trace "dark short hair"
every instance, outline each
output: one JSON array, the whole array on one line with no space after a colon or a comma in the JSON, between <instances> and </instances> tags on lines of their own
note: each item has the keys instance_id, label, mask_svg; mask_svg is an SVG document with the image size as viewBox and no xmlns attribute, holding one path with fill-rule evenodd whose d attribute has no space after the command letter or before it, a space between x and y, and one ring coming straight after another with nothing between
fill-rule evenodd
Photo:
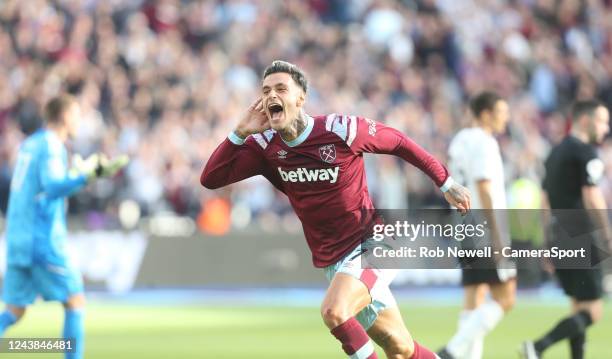
<instances>
[{"instance_id":1,"label":"dark short hair","mask_svg":"<svg viewBox=\"0 0 612 359\"><path fill-rule=\"evenodd\" d=\"M63 114L70 108L70 106L77 102L75 97L71 95L67 94L62 94L53 98L46 104L45 109L45 118L48 123L56 124L61 122Z\"/></svg>"},{"instance_id":2,"label":"dark short hair","mask_svg":"<svg viewBox=\"0 0 612 359\"><path fill-rule=\"evenodd\" d=\"M276 60L264 70L263 78L265 79L268 76L275 73L285 73L289 74L297 85L301 87L306 94L308 87L308 82L304 73L300 68L293 64L285 61L280 60Z\"/></svg>"},{"instance_id":3,"label":"dark short hair","mask_svg":"<svg viewBox=\"0 0 612 359\"><path fill-rule=\"evenodd\" d=\"M503 98L496 93L491 91L485 91L480 93L476 96L470 101L470 108L473 114L477 118L481 116L482 112L487 111L493 111L496 103Z\"/></svg>"},{"instance_id":4,"label":"dark short hair","mask_svg":"<svg viewBox=\"0 0 612 359\"><path fill-rule=\"evenodd\" d=\"M571 110L572 120L574 122L581 118L582 116L586 115L590 117L592 116L597 108L601 106L604 106L603 103L597 100L581 100L574 103Z\"/></svg>"}]
</instances>

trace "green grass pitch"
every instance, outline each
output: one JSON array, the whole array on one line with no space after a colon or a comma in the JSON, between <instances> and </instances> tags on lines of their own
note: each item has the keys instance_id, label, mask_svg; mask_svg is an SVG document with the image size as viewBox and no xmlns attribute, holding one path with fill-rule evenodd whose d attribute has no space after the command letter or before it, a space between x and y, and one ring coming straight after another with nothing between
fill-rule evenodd
<instances>
[{"instance_id":1,"label":"green grass pitch","mask_svg":"<svg viewBox=\"0 0 612 359\"><path fill-rule=\"evenodd\" d=\"M345 359L339 346L321 322L318 307L263 307L195 306L156 306L94 302L88 305L86 316L86 358L93 359L148 358L211 358L215 359L264 358ZM555 323L567 310L565 306L534 301L519 300L515 308L485 341L485 358L497 359L518 358L516 348L522 340L538 335ZM454 330L459 306L435 305L414 302L401 304L402 312L408 326L416 339L429 348L436 349L448 339ZM30 308L24 320L6 333L6 337L57 337L61 331L63 317L61 307L52 303L39 303ZM612 305L607 302L604 320L591 329L588 335L587 358L611 358ZM560 343L548 352L547 358L569 358L567 343ZM29 354L33 358L62 358L60 354ZM1 357L26 358L23 354L0 354ZM379 357L384 358L383 353L379 349Z\"/></svg>"}]
</instances>

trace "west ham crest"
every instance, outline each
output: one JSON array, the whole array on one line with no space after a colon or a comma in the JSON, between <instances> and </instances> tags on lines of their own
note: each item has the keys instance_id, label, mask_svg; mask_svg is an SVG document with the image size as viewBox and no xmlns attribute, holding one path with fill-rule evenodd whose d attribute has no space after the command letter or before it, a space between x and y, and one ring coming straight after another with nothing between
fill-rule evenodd
<instances>
[{"instance_id":1,"label":"west ham crest","mask_svg":"<svg viewBox=\"0 0 612 359\"><path fill-rule=\"evenodd\" d=\"M334 162L336 158L336 154L335 147L333 144L323 146L319 147L319 153L322 160L327 163L332 163Z\"/></svg>"}]
</instances>

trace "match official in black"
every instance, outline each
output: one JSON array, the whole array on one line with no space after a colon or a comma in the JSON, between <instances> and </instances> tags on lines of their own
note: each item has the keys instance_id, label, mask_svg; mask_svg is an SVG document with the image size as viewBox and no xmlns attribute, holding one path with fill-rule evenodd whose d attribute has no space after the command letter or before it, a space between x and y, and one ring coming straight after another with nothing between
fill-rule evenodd
<instances>
[{"instance_id":1,"label":"match official in black","mask_svg":"<svg viewBox=\"0 0 612 359\"><path fill-rule=\"evenodd\" d=\"M610 247L610 234L605 201L601 191L597 186L604 173L604 163L598 158L596 146L602 143L609 130L609 110L599 102L591 100L576 102L572 110L572 128L568 136L553 148L545 164L546 174L543 183L544 197L559 227L571 228L569 236L590 242L583 242L583 246L593 248L596 240L593 234L597 228L601 228L606 244ZM571 314L559 322L547 333L535 341L524 342L521 349L524 358L531 359L539 358L545 350L555 343L565 339L569 340L572 359L583 359L587 328L602 318L603 310L602 269L598 266L592 266L588 269L570 268L557 268L555 273L564 291L571 299ZM591 262L598 262L594 257L598 253L591 251ZM559 231L552 239L559 241Z\"/></svg>"}]
</instances>

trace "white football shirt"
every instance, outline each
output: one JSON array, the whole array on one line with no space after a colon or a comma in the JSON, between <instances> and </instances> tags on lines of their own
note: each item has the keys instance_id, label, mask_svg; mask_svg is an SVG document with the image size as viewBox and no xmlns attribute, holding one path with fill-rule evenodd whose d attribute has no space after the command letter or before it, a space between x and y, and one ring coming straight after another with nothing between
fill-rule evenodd
<instances>
[{"instance_id":1,"label":"white football shirt","mask_svg":"<svg viewBox=\"0 0 612 359\"><path fill-rule=\"evenodd\" d=\"M490 134L479 127L464 128L456 134L449 147L449 167L454 180L468 188L472 196L471 204L473 209L483 209L477 188L478 181L483 180L491 180L491 192L493 209L507 209L506 200L504 178L504 170L499 147L497 140Z\"/></svg>"}]
</instances>

